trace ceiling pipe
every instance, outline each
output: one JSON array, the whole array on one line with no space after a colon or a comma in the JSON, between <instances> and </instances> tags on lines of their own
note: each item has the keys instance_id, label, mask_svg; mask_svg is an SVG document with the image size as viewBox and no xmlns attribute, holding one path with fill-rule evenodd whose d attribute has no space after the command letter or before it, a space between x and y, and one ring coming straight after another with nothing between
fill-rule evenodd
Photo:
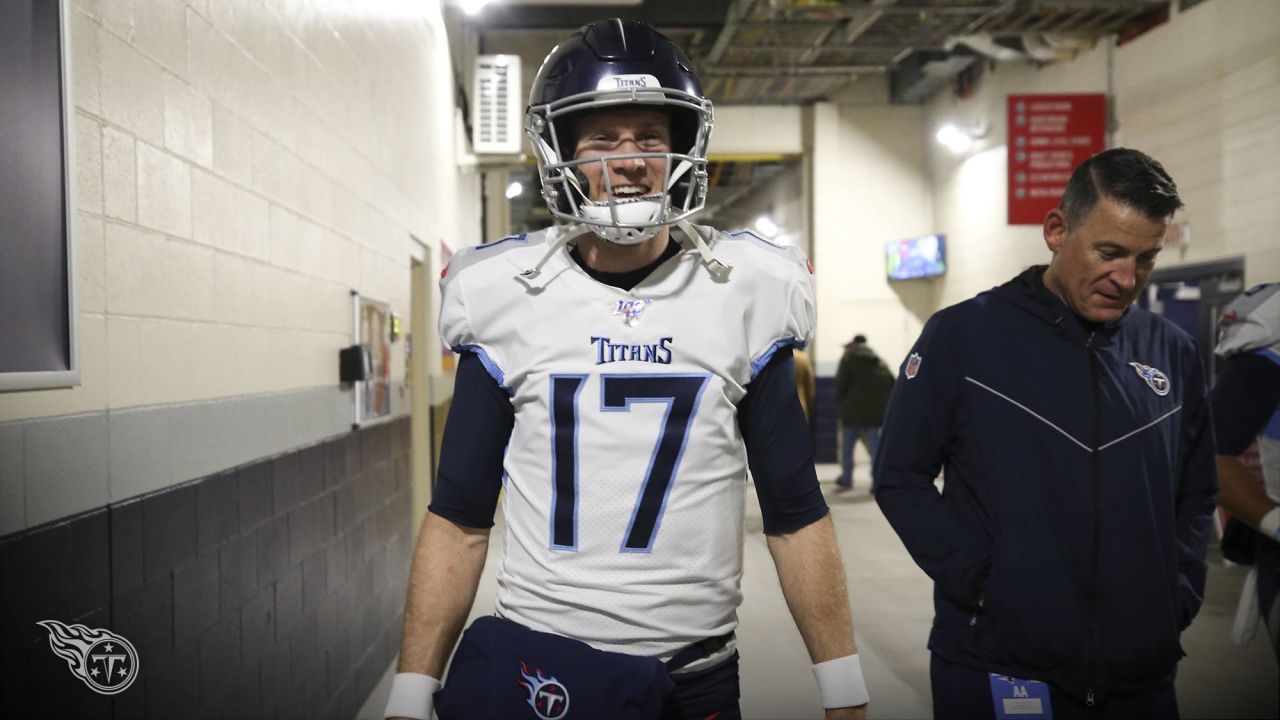
<instances>
[{"instance_id":1,"label":"ceiling pipe","mask_svg":"<svg viewBox=\"0 0 1280 720\"><path fill-rule=\"evenodd\" d=\"M1083 38L1057 38L1051 41L1047 35L1035 34L1027 34L1022 37L1023 45L1027 53L1032 59L1043 62L1061 61L1074 59L1081 51L1092 47L1096 44L1095 40Z\"/></svg>"},{"instance_id":2,"label":"ceiling pipe","mask_svg":"<svg viewBox=\"0 0 1280 720\"><path fill-rule=\"evenodd\" d=\"M713 66L721 61L732 40L744 18L748 17L759 0L735 0L726 15L725 23L705 59L706 65Z\"/></svg>"},{"instance_id":3,"label":"ceiling pipe","mask_svg":"<svg viewBox=\"0 0 1280 720\"><path fill-rule=\"evenodd\" d=\"M871 8L858 9L850 19L844 37L844 44L851 44L881 18L886 9L895 4L898 0L873 0Z\"/></svg>"},{"instance_id":4,"label":"ceiling pipe","mask_svg":"<svg viewBox=\"0 0 1280 720\"><path fill-rule=\"evenodd\" d=\"M976 52L989 58L999 61L1011 61L1027 59L1027 54L1014 48L997 43L993 37L988 34L982 33L949 38L945 44L945 49L949 51L954 50L956 46L963 45Z\"/></svg>"}]
</instances>

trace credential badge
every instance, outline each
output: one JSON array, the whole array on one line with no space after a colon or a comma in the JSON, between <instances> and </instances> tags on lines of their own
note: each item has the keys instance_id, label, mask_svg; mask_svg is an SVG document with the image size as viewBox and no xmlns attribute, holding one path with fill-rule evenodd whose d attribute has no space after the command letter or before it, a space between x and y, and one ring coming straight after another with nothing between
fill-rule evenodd
<instances>
[{"instance_id":1,"label":"credential badge","mask_svg":"<svg viewBox=\"0 0 1280 720\"><path fill-rule=\"evenodd\" d=\"M1137 362L1130 362L1129 365L1134 368L1139 377L1159 396L1166 396L1170 391L1170 383L1166 375L1161 371L1153 367Z\"/></svg>"},{"instance_id":2,"label":"credential badge","mask_svg":"<svg viewBox=\"0 0 1280 720\"><path fill-rule=\"evenodd\" d=\"M81 624L67 625L55 620L44 620L37 623L48 631L50 647L55 654L66 661L71 672L91 689L103 695L115 695L127 689L137 677L139 669L138 655L131 643L121 636L104 629L91 629Z\"/></svg>"},{"instance_id":3,"label":"credential badge","mask_svg":"<svg viewBox=\"0 0 1280 720\"><path fill-rule=\"evenodd\" d=\"M527 666L521 660L520 665L520 674L522 679L517 681L528 693L528 703L540 720L559 720L565 716L569 708L570 699L567 689L554 677L544 676L540 668L536 670L536 675L529 675Z\"/></svg>"},{"instance_id":4,"label":"credential badge","mask_svg":"<svg viewBox=\"0 0 1280 720\"><path fill-rule=\"evenodd\" d=\"M911 353L904 368L904 373L907 379L912 379L917 375L923 359L922 356L917 353Z\"/></svg>"},{"instance_id":5,"label":"credential badge","mask_svg":"<svg viewBox=\"0 0 1280 720\"><path fill-rule=\"evenodd\" d=\"M614 311L614 316L622 316L624 325L629 327L633 327L638 324L641 313L654 301L651 298L639 300L617 300L617 306Z\"/></svg>"}]
</instances>

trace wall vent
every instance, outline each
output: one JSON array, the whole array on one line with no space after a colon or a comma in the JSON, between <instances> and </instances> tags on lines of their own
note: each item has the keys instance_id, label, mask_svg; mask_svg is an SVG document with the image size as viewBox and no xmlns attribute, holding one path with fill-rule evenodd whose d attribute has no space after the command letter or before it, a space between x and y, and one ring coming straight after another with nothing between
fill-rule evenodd
<instances>
[{"instance_id":1,"label":"wall vent","mask_svg":"<svg viewBox=\"0 0 1280 720\"><path fill-rule=\"evenodd\" d=\"M518 154L521 150L522 135L521 68L520 57L516 55L481 55L476 57L474 99L472 106L472 145L476 154Z\"/></svg>"}]
</instances>

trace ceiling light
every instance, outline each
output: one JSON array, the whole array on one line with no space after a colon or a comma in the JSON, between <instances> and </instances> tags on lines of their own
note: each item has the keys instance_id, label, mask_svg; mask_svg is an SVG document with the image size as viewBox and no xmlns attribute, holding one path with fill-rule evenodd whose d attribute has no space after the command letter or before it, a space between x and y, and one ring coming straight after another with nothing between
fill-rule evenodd
<instances>
[{"instance_id":1,"label":"ceiling light","mask_svg":"<svg viewBox=\"0 0 1280 720\"><path fill-rule=\"evenodd\" d=\"M493 0L461 0L460 6L468 16L475 16L486 6Z\"/></svg>"},{"instance_id":2,"label":"ceiling light","mask_svg":"<svg viewBox=\"0 0 1280 720\"><path fill-rule=\"evenodd\" d=\"M771 239L777 235L779 227L767 216L763 215L757 218L754 225L755 229L765 237Z\"/></svg>"},{"instance_id":3,"label":"ceiling light","mask_svg":"<svg viewBox=\"0 0 1280 720\"><path fill-rule=\"evenodd\" d=\"M513 181L508 186L505 192L506 199L513 199L521 195L524 189L522 183L518 181Z\"/></svg>"},{"instance_id":4,"label":"ceiling light","mask_svg":"<svg viewBox=\"0 0 1280 720\"><path fill-rule=\"evenodd\" d=\"M942 144L955 153L962 153L970 148L972 144L972 139L970 135L962 131L953 124L947 124L939 129L935 137L938 142Z\"/></svg>"}]
</instances>

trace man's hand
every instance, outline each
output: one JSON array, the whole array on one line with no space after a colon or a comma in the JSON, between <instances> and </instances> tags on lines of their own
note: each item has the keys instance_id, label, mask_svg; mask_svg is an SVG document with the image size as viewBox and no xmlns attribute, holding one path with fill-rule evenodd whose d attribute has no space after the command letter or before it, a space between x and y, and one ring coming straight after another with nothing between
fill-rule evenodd
<instances>
[{"instance_id":1,"label":"man's hand","mask_svg":"<svg viewBox=\"0 0 1280 720\"><path fill-rule=\"evenodd\" d=\"M857 707L827 709L825 712L825 720L864 720L867 716L868 703Z\"/></svg>"}]
</instances>

